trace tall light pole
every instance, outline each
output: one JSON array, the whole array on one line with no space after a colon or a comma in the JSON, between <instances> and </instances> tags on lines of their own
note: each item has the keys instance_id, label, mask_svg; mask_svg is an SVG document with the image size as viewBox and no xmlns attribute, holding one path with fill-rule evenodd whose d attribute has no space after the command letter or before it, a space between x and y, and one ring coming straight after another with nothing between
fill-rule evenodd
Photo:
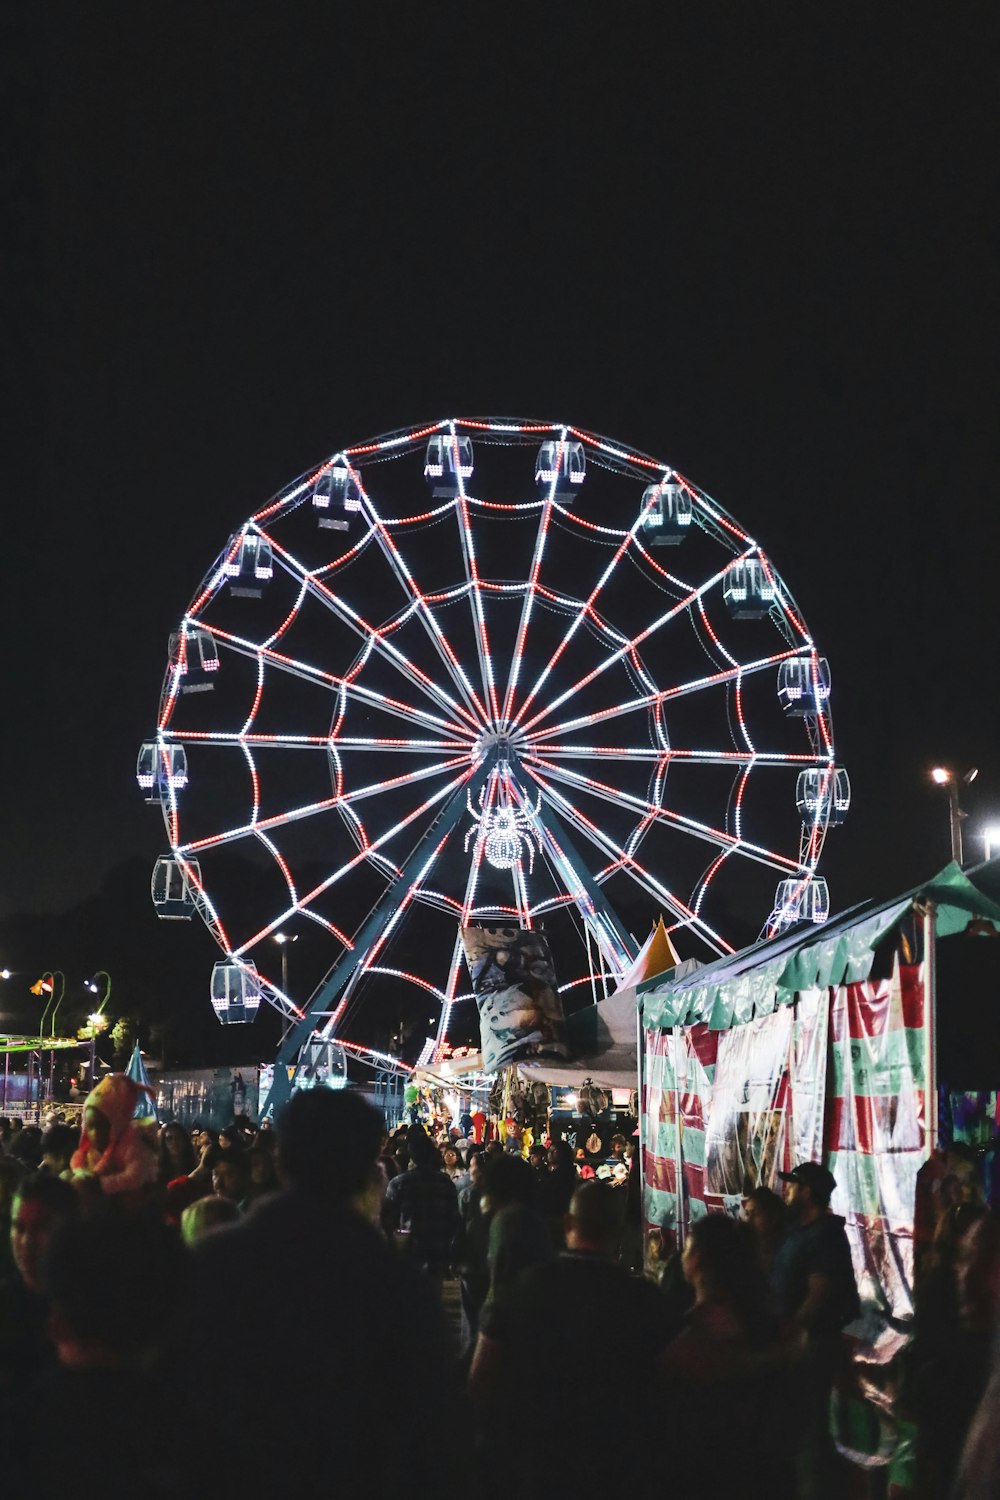
<instances>
[{"instance_id":1,"label":"tall light pole","mask_svg":"<svg viewBox=\"0 0 1000 1500\"><path fill-rule=\"evenodd\" d=\"M106 1024L105 1011L111 992L111 979L107 971L98 971L84 986L94 995L99 993L98 979L103 979L105 983L103 997L96 1011L87 1016L90 1036L90 1085L92 1089L96 1082L96 1035Z\"/></svg>"},{"instance_id":2,"label":"tall light pole","mask_svg":"<svg viewBox=\"0 0 1000 1500\"><path fill-rule=\"evenodd\" d=\"M39 1027L40 1044L44 1042L46 1020L51 1013L49 1035L54 1042L56 1017L65 993L65 976L62 971L48 971L30 988L31 993L38 995L47 994L48 998L42 1016ZM50 1055L48 1085L48 1098L51 1105L54 1095L54 1047L49 1047ZM39 1080L41 1077L42 1054L45 1048L41 1044L38 1050L39 1056Z\"/></svg>"},{"instance_id":3,"label":"tall light pole","mask_svg":"<svg viewBox=\"0 0 1000 1500\"><path fill-rule=\"evenodd\" d=\"M972 768L958 777L950 768L936 767L931 772L931 778L936 784L947 788L949 803L949 815L952 859L961 866L963 861L962 821L968 816L959 805L959 784L968 785L978 776L978 768Z\"/></svg>"},{"instance_id":4,"label":"tall light pole","mask_svg":"<svg viewBox=\"0 0 1000 1500\"><path fill-rule=\"evenodd\" d=\"M281 953L281 979L282 991L287 997L288 991L288 945L297 941L298 934L290 934L279 931L273 935L273 940L279 945Z\"/></svg>"}]
</instances>

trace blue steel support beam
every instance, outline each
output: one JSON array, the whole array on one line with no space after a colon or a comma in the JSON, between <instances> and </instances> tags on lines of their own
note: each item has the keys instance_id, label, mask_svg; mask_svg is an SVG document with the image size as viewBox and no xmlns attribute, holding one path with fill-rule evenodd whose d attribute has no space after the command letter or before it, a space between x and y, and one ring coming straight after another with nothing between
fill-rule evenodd
<instances>
[{"instance_id":1,"label":"blue steel support beam","mask_svg":"<svg viewBox=\"0 0 1000 1500\"><path fill-rule=\"evenodd\" d=\"M391 914L396 909L412 883L432 844L451 834L465 812L467 796L475 796L484 783L496 759L495 752L485 758L445 804L421 841L402 866L400 873L387 889L355 937L353 948L343 954L310 1000L302 1018L287 1033L276 1055L272 1086L260 1111L260 1118L267 1118L290 1097L293 1088L287 1069L296 1062L300 1049L314 1031L316 1015L330 1008L332 1001L360 965Z\"/></svg>"},{"instance_id":2,"label":"blue steel support beam","mask_svg":"<svg viewBox=\"0 0 1000 1500\"><path fill-rule=\"evenodd\" d=\"M595 912L602 916L609 932L620 946L625 957L631 962L637 956L638 950L630 935L626 932L606 898L573 844L566 825L549 802L542 787L542 806L536 816L537 820L553 842L557 843L562 856L591 902ZM578 900L582 917L588 915Z\"/></svg>"}]
</instances>

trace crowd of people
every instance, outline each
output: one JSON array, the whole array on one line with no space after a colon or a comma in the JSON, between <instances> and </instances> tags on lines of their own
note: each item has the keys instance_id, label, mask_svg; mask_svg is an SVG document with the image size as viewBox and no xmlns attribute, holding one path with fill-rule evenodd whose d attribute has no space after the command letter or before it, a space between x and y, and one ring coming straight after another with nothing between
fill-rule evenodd
<instances>
[{"instance_id":1,"label":"crowd of people","mask_svg":"<svg viewBox=\"0 0 1000 1500\"><path fill-rule=\"evenodd\" d=\"M370 1494L398 1496L418 1483L498 1500L527 1483L570 1497L583 1485L641 1496L889 1497L885 1471L849 1469L832 1439L829 1402L845 1365L845 1332L860 1310L844 1224L829 1209L835 1180L821 1163L802 1163L788 1174L784 1197L760 1187L747 1197L741 1220L717 1214L696 1221L656 1282L641 1273L640 1165L631 1139L613 1141L606 1174L583 1176L570 1144L557 1138L523 1156L498 1141L484 1146L412 1123L388 1135L382 1117L353 1091L296 1093L272 1129L239 1119L224 1131L136 1121L137 1086L122 1075L109 1075L86 1101L81 1128L0 1125L0 1437L9 1487L63 1485L84 1496L126 1482L146 1494L327 1496L349 1478ZM918 1459L908 1494L971 1500L1000 1493L1000 1374L993 1363L1000 1299L1000 1226L960 1167L936 1182L933 1225L923 1234L915 1330L897 1405L913 1414Z\"/></svg>"}]
</instances>

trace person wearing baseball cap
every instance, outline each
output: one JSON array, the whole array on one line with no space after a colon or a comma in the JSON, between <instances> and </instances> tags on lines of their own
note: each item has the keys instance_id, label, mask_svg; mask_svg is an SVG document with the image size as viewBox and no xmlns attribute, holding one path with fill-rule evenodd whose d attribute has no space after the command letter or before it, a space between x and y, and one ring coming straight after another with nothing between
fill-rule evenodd
<instances>
[{"instance_id":1,"label":"person wearing baseball cap","mask_svg":"<svg viewBox=\"0 0 1000 1500\"><path fill-rule=\"evenodd\" d=\"M829 1417L830 1394L842 1352L842 1329L859 1314L859 1300L844 1218L832 1213L829 1205L837 1184L833 1175L822 1163L809 1161L778 1175L788 1184L787 1205L790 1227L776 1251L771 1283L779 1311L796 1328L803 1346L802 1391L804 1420L799 1433L796 1460L799 1494L812 1500L840 1494L841 1464L830 1436Z\"/></svg>"}]
</instances>

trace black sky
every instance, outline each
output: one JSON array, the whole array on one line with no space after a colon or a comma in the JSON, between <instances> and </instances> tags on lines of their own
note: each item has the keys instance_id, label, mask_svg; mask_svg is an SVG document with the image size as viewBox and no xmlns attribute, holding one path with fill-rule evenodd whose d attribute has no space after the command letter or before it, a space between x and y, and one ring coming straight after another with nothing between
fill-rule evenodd
<instances>
[{"instance_id":1,"label":"black sky","mask_svg":"<svg viewBox=\"0 0 1000 1500\"><path fill-rule=\"evenodd\" d=\"M5 88L13 137L4 162L7 408L4 579L4 913L56 913L97 892L122 859L159 853L160 825L134 791L134 752L154 721L167 634L228 534L282 484L341 444L449 412L500 412L568 419L671 461L746 524L778 563L832 667L837 744L855 787L850 823L829 837L824 864L835 908L918 881L948 858L946 807L925 779L933 762L981 768L968 797L970 847L990 811L1000 818L996 645L997 182L997 14L991 6L286 6L26 6L6 13Z\"/></svg>"}]
</instances>

